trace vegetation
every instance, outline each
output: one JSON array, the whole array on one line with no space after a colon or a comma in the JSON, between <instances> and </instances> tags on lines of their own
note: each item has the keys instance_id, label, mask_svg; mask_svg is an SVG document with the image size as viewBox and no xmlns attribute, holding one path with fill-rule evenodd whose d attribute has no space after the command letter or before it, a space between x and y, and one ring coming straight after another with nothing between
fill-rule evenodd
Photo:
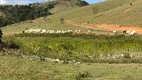
<instances>
[{"instance_id":1,"label":"vegetation","mask_svg":"<svg viewBox=\"0 0 142 80\"><path fill-rule=\"evenodd\" d=\"M141 7L142 5L140 4L142 1L140 0L109 0L96 4L90 5L83 8L83 7L77 10L77 9L75 9L69 12L72 12L71 14L75 14L72 17L74 18L68 18L75 22L86 22L102 24L115 24L127 26L142 26L141 19L142 21L141 14L141 10L142 12ZM95 18L93 14L93 12L90 12L92 8L96 8L97 6L98 11L95 15ZM80 12L81 13L83 14L78 16L77 17L77 13L74 13L75 10L76 12L76 10ZM83 16L84 14L85 16L85 17ZM65 13L64 14L65 16Z\"/></svg>"},{"instance_id":2,"label":"vegetation","mask_svg":"<svg viewBox=\"0 0 142 80\"><path fill-rule=\"evenodd\" d=\"M18 47L19 46L21 53L17 53L19 54L30 55L37 55L43 57L47 57L64 60L67 61L74 60L84 62L98 62L123 63L127 63L132 62L141 63L142 61L140 58L132 57L135 56L139 56L141 55L136 53L142 52L141 51L142 43L141 36L127 36L123 35L113 36L97 35L89 34L91 35L83 34L73 34L69 33L61 34L29 34L25 33L23 34L19 34L14 37L8 37L10 38L5 37L4 40L7 44L15 43ZM120 57L116 58L113 58L114 56L116 57L116 55Z\"/></svg>"},{"instance_id":3,"label":"vegetation","mask_svg":"<svg viewBox=\"0 0 142 80\"><path fill-rule=\"evenodd\" d=\"M44 16L51 15L51 14L48 10L52 8L53 8L55 3L51 2L47 4L45 5L47 6L44 6L38 3L26 5L1 5L0 8L1 12L6 16L1 16L0 20L2 21L0 22L1 24L0 26L4 26L8 24L17 23L21 21L27 20L31 20L36 18Z\"/></svg>"},{"instance_id":4,"label":"vegetation","mask_svg":"<svg viewBox=\"0 0 142 80\"><path fill-rule=\"evenodd\" d=\"M22 21L28 20L32 20L40 17L47 16L52 14L54 14L48 11L53 8L54 8L55 5L60 4L60 2L68 2L73 3L70 5L74 6L73 5L79 6L83 6L88 5L87 2L79 0L74 0L60 1L56 0L58 1L53 1L41 3L35 3L27 5L1 5L0 8L0 12L4 14L5 15L1 15L0 18L0 27L5 26L8 24L18 23ZM75 2L76 1L78 2Z\"/></svg>"},{"instance_id":5,"label":"vegetation","mask_svg":"<svg viewBox=\"0 0 142 80\"><path fill-rule=\"evenodd\" d=\"M141 17L137 17L137 15L142 16L138 14L141 13L137 11L136 15L134 11L128 11L127 13L121 14L123 18L120 18L119 17L121 16L116 14L119 13L123 11L123 10L116 11L121 8L122 10L125 6L129 7L136 8L136 6L138 7L139 3L141 3L141 0L135 0L134 2L131 0L108 0L106 1L100 3L94 4L93 4L86 6L77 8L69 7L63 6L63 4L68 4L62 2L62 5L59 4L55 5L55 7L50 10L51 13L55 13L54 14L47 17L43 17L35 19L37 22L30 24L31 23L26 23L29 21L25 21L18 24L8 25L4 28L2 29L8 33L13 31L14 29L14 32L20 32L24 30L26 29L24 28L36 28L47 29L51 29L56 30L63 29L63 30L68 28L69 29L74 29L76 27L81 28L77 26L75 26L73 27L72 25L60 24L60 20L61 16L66 22L66 20L70 20L74 22L81 22L98 23L102 24L106 23L115 24L116 21L118 23L116 24L122 25L126 24L127 25L131 25L135 24L136 27L136 25L141 23ZM95 13L95 17L92 11L93 8L97 8L97 12ZM126 16L128 17L132 15L130 12L134 13L133 17L131 17L133 19L124 18ZM137 3L137 5L136 5L132 4L134 5L130 6L130 3ZM116 16L117 18L113 19L112 18ZM123 19L127 19L128 20L123 20ZM136 10L138 9L133 9ZM127 14L130 14L130 15L128 15ZM41 27L36 27L39 26ZM12 27L13 29L10 28ZM70 14L72 15L69 15ZM44 21L45 20L47 21Z\"/></svg>"},{"instance_id":6,"label":"vegetation","mask_svg":"<svg viewBox=\"0 0 142 80\"><path fill-rule=\"evenodd\" d=\"M21 79L26 80L81 80L95 80L93 79L104 80L141 80L142 78L142 69L141 64L97 64L91 63L93 64L88 63L78 64L80 65L70 64L60 64L47 62L37 61L33 61L26 59L21 59L16 57L4 56L0 56L0 64L1 62L0 69L0 79L5 80L17 80Z\"/></svg>"},{"instance_id":7,"label":"vegetation","mask_svg":"<svg viewBox=\"0 0 142 80\"><path fill-rule=\"evenodd\" d=\"M65 23L60 24L67 20L77 22L83 22L96 23L105 24L103 23L112 24L141 26L141 4L142 0L108 0L103 2L82 7L79 7L83 4L87 5L87 3L81 0L56 0L55 2L45 3L39 3L27 5L23 5L21 6L17 5L10 7L4 7L7 11L11 11L12 8L16 12L8 13L4 13L6 10L0 12L0 25L3 26L2 31L4 31L4 35L2 39L4 43L0 45L0 79L5 80L17 80L21 79L26 80L83 80L142 80L141 74L141 70L142 56L141 54L142 50L142 36L136 34L132 36L125 34L120 35L118 34L110 36L106 35L90 34L67 33L63 34L55 34L33 33L19 33L25 30L30 28L37 29L60 30L70 30L68 29L75 30L88 31L89 29L82 26L70 25ZM31 7L34 11L33 12L35 13L33 18L24 11L30 11ZM25 17L18 16L12 17L18 14L17 12L19 11L17 7L20 7L23 12L20 14ZM93 30L96 32L109 32L102 29L100 30ZM49 61L46 59L64 61L62 62ZM39 10L40 6L42 7L42 11ZM10 34L16 32L20 34ZM46 17L47 13L52 14L47 16ZM139 64L134 64L135 63L141 63ZM133 64L128 64L132 62ZM11 24L13 25L6 25Z\"/></svg>"},{"instance_id":8,"label":"vegetation","mask_svg":"<svg viewBox=\"0 0 142 80\"><path fill-rule=\"evenodd\" d=\"M62 11L61 13L53 15L48 17L49 20L56 21L56 19L60 19L61 15L65 20L70 20L74 22L86 22L102 24L115 24L127 26L141 26L142 19L141 14L141 7L142 5L140 4L142 1L140 0L108 0L98 3L82 7L68 10L66 11ZM97 10L94 17L94 11L93 13L92 9ZM134 5L130 5L131 2ZM96 8L98 9L93 9ZM73 15L68 15L71 14Z\"/></svg>"}]
</instances>

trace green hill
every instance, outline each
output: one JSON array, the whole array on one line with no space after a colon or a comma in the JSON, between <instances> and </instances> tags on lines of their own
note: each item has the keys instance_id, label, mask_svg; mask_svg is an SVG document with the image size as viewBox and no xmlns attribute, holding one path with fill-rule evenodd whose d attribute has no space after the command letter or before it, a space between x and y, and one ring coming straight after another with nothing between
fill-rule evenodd
<instances>
[{"instance_id":1,"label":"green hill","mask_svg":"<svg viewBox=\"0 0 142 80\"><path fill-rule=\"evenodd\" d=\"M27 5L0 5L0 12L4 14L5 15L7 16L1 16L0 19L1 20L0 23L0 27L7 26L5 25L11 24L18 23L22 21L28 20L32 20L40 17L48 16L52 14L58 13L62 11L64 11L71 8L81 7L87 5L88 5L88 3L84 1L78 0L56 0L52 1L39 3L34 3ZM51 10L52 8L54 10ZM51 11L49 12L50 9ZM68 8L65 8L66 7Z\"/></svg>"},{"instance_id":2,"label":"green hill","mask_svg":"<svg viewBox=\"0 0 142 80\"><path fill-rule=\"evenodd\" d=\"M93 23L106 24L113 24L133 26L142 26L142 14L141 16L142 10L142 3L141 5L142 1L140 0L126 0L128 1L124 4L120 4L119 6L112 9L110 9L106 11L100 12L94 16L95 15L91 15L91 14L84 17L78 17L71 20L73 21L83 21L81 22L89 21ZM112 1L119 2L123 1L125 0L112 0ZM110 6L111 4L107 5ZM109 1L111 2L111 0ZM115 3L111 3L113 4Z\"/></svg>"},{"instance_id":3,"label":"green hill","mask_svg":"<svg viewBox=\"0 0 142 80\"><path fill-rule=\"evenodd\" d=\"M33 20L37 22L29 21L27 21L16 24L6 26L3 30L11 31L21 31L26 29L24 28L35 28L52 29L56 30L63 29L84 29L86 28L77 27L72 25L64 24L60 24L60 18L62 18L65 20L70 20L76 22L85 22L96 23L105 24L103 23L110 24L128 25L140 26L142 25L141 22L142 22L141 15L141 6L142 1L140 0L109 0L95 4L92 4L87 6L75 8L67 9L69 8L64 8L59 11L59 7L54 7L56 8L51 9L51 12L54 12L55 14L45 17L43 17ZM55 5L58 6L64 6L62 5ZM12 30L11 30L11 26L14 29Z\"/></svg>"},{"instance_id":4,"label":"green hill","mask_svg":"<svg viewBox=\"0 0 142 80\"><path fill-rule=\"evenodd\" d=\"M142 1L140 0L109 0L107 1L102 2L95 4L91 4L93 5L86 6L79 8L74 9L59 13L59 14L52 15L48 17L48 19L53 20L53 21L60 17L62 17L66 20L71 20L75 22L85 22L100 23L100 24L105 23L113 24L128 25L137 25L142 20L138 19L142 17L139 17L141 13L141 12L138 11L142 8L138 6L140 6ZM96 12L94 17L93 8ZM133 9L127 12L124 12L127 10L129 9ZM137 23L135 23L135 21L138 17ZM132 3L132 5L129 4ZM130 19L131 18L133 19Z\"/></svg>"}]
</instances>

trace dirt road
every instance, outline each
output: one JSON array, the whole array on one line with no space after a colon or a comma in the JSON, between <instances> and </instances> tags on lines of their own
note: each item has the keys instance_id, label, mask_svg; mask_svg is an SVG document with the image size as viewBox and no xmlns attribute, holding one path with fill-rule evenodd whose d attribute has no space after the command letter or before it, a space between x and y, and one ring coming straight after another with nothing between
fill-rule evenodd
<instances>
[{"instance_id":1,"label":"dirt road","mask_svg":"<svg viewBox=\"0 0 142 80\"><path fill-rule=\"evenodd\" d=\"M72 24L73 25L86 27L92 29L102 29L111 31L115 30L120 31L128 30L132 31L136 31L136 33L141 34L142 34L142 27L134 26L124 26L109 24L91 24L88 22L74 22L67 20L64 22L67 24Z\"/></svg>"}]
</instances>

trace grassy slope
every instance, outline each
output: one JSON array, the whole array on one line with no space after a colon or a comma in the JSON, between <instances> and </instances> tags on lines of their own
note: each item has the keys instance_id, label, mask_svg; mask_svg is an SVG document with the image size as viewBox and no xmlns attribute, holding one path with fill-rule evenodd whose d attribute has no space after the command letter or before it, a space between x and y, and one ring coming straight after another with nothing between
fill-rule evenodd
<instances>
[{"instance_id":1,"label":"grassy slope","mask_svg":"<svg viewBox=\"0 0 142 80\"><path fill-rule=\"evenodd\" d=\"M140 0L110 0L106 1L99 3L87 6L86 6L79 8L73 9L69 11L62 12L58 14L53 15L48 17L48 19L55 21L55 19L59 19L59 17L62 17L66 19L64 20L71 20L77 22L84 22L88 21L92 23L96 23L105 24L103 23L111 24L128 25L138 26L142 26L142 20L141 13L142 9L141 8L142 4L141 6L142 1ZM92 12L92 8L97 8L98 10L98 11L95 16L94 16ZM129 4L132 3L132 6Z\"/></svg>"},{"instance_id":2,"label":"grassy slope","mask_svg":"<svg viewBox=\"0 0 142 80\"><path fill-rule=\"evenodd\" d=\"M65 11L58 13L57 14L56 11L59 11L57 10L61 8L56 8L59 6L62 7L60 6L62 5L57 5L57 7L51 10L53 12L55 12L56 14L49 16L46 18L47 22L43 22L33 23L22 22L19 24L15 24L6 26L6 27L2 29L7 32L11 31L16 32L24 30L28 27L29 28L39 28L38 26L40 26L40 28L48 29L62 30L63 29L79 29L82 27L77 27L72 25L62 24L60 24L60 18L62 17L66 20L71 20L80 22L85 21L89 21L97 23L101 23L105 22L105 23L107 22L103 21L108 19L104 17L108 17L105 14L109 14L109 12L115 10L120 9L118 8L122 5L125 6L125 4L128 5L128 3L132 2L132 0L109 0L107 1L106 1L99 3L83 7L79 8L77 8L73 9L73 8L66 11ZM100 14L104 14L101 17L98 17L94 19L93 12L92 14L92 9L93 7L97 7L99 11L98 10L98 14L96 14L96 16L100 16ZM37 18L39 19L35 19L38 20L45 20L42 18ZM88 29L85 28L81 28L86 30ZM112 21L114 21L113 19ZM12 26L12 30L11 28ZM109 23L109 20L108 21Z\"/></svg>"},{"instance_id":3,"label":"grassy slope","mask_svg":"<svg viewBox=\"0 0 142 80\"><path fill-rule=\"evenodd\" d=\"M85 21L90 21L94 23L94 22L96 23L105 24L103 23L112 24L126 25L137 26L142 26L142 16L141 18L142 7L141 9L142 4L141 6L142 1L140 0L132 0L134 1L129 0L128 1L132 2L133 5L131 7L130 3L128 3L124 5L119 6L119 7L106 11L98 14L94 17L90 15L83 18L73 19L74 20L79 20L81 19Z\"/></svg>"},{"instance_id":4,"label":"grassy slope","mask_svg":"<svg viewBox=\"0 0 142 80\"><path fill-rule=\"evenodd\" d=\"M92 23L107 24L114 24L125 25L138 26L142 26L142 19L141 15L142 7L141 9L142 4L141 6L142 1L140 0L126 0L128 1L124 0L111 0L104 2L96 4L95 4L81 8L75 9L71 11L64 13L64 14L67 19L71 19L72 21L79 22L84 22L88 21ZM94 16L91 9L93 7L97 7L98 9L98 13ZM67 16L67 13L74 14L71 16ZM74 12L78 12L77 11L81 13L81 15L78 14L80 13L76 13ZM132 5L129 4L132 3ZM71 18L72 17L74 18Z\"/></svg>"},{"instance_id":5,"label":"grassy slope","mask_svg":"<svg viewBox=\"0 0 142 80\"><path fill-rule=\"evenodd\" d=\"M13 33L17 32L21 32L27 28L37 28L46 29L61 30L67 30L71 29L75 30L77 29L88 30L85 28L77 27L72 25L60 24L60 18L57 19L56 22L52 22L48 19L45 20L49 20L47 22L43 20L45 19L43 17L40 19L36 19L35 18L36 22L30 23L33 22L29 20L21 22L22 23L16 23L11 25L7 25L7 26L2 28L4 32L8 33L15 32ZM71 4L71 2L67 1L60 1L59 3L55 5L55 8L51 9L50 12L54 14L59 13L63 11L67 11L66 10L75 8L79 7L79 6ZM43 2L43 5L46 5L46 3L44 4Z\"/></svg>"},{"instance_id":6,"label":"grassy slope","mask_svg":"<svg viewBox=\"0 0 142 80\"><path fill-rule=\"evenodd\" d=\"M91 64L87 63L77 65L71 64L59 64L46 62L36 61L30 61L25 59L15 58L17 57L0 56L0 79L3 80L40 80L80 80L78 79L77 79L77 75L79 78L79 75L83 77L82 78L81 80L141 80L142 78L142 65L140 64L93 64L95 63ZM82 75L84 74L85 76Z\"/></svg>"},{"instance_id":7,"label":"grassy slope","mask_svg":"<svg viewBox=\"0 0 142 80\"><path fill-rule=\"evenodd\" d=\"M60 17L64 17L66 19L75 19L81 17L83 18L84 16L84 18L88 16L93 15L92 10L92 8L97 7L98 9L98 13L104 12L109 10L114 9L120 6L121 5L131 2L131 0L109 0L111 1L106 1L99 3L87 6L86 6L79 8L74 9L59 13L60 14L57 14L49 16L49 19L53 20L59 18Z\"/></svg>"}]
</instances>

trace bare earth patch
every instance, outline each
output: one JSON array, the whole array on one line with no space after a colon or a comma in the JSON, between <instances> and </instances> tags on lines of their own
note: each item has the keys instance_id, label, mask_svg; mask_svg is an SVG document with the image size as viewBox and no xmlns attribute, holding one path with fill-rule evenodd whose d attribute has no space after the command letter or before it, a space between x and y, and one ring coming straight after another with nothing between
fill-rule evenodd
<instances>
[{"instance_id":1,"label":"bare earth patch","mask_svg":"<svg viewBox=\"0 0 142 80\"><path fill-rule=\"evenodd\" d=\"M135 33L142 34L142 27L134 26L123 26L111 24L92 24L88 22L74 22L67 20L64 22L67 24L72 24L73 25L86 27L91 29L95 29L104 30L102 29L112 31L114 30L121 31L128 30L135 31L137 32Z\"/></svg>"}]
</instances>

